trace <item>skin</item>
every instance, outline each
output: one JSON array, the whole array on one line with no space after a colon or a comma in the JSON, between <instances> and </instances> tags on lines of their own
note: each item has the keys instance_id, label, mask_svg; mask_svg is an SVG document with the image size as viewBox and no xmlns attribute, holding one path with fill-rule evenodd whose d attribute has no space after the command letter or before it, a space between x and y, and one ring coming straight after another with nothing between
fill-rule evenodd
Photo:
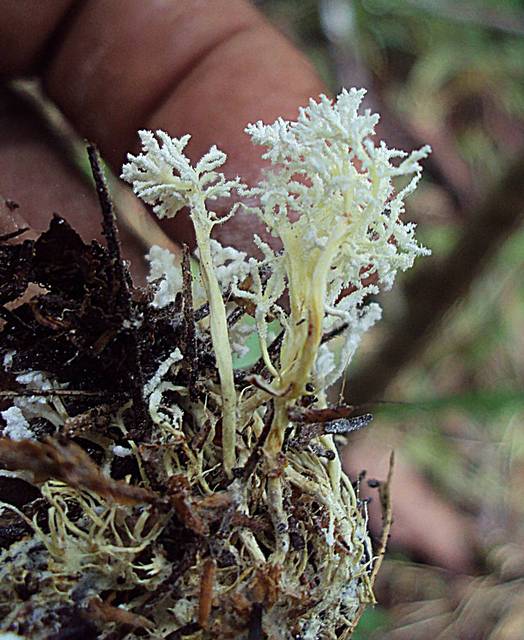
<instances>
[{"instance_id":1,"label":"skin","mask_svg":"<svg viewBox=\"0 0 524 640\"><path fill-rule=\"evenodd\" d=\"M188 154L196 160L214 143L229 155L226 173L254 181L261 170L260 150L253 147L243 130L246 123L261 119L269 123L279 116L295 118L298 107L323 91L322 84L306 59L246 0L123 0L76 2L69 0L0 0L0 81L37 74L47 95L62 111L80 135L94 141L117 174L129 151L138 151L137 129L163 129L175 136L192 133ZM85 237L96 236L100 217L92 193L78 179L50 143L49 137L19 105L0 92L0 194L21 204L18 212L34 230L44 229L52 210L63 214ZM217 231L218 239L248 250L255 221L239 216ZM187 218L182 215L162 225L172 239L193 244L192 230Z\"/></svg>"}]
</instances>

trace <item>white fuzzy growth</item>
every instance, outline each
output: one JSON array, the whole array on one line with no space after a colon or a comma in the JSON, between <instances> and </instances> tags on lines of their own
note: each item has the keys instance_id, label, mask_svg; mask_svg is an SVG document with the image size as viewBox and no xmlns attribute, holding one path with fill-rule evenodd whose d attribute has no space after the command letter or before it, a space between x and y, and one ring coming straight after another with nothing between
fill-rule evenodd
<instances>
[{"instance_id":1,"label":"white fuzzy growth","mask_svg":"<svg viewBox=\"0 0 524 640\"><path fill-rule=\"evenodd\" d=\"M159 218L175 216L177 212L185 206L198 209L201 205L202 200L214 200L231 195L231 191L239 186L239 179L227 180L222 173L215 170L226 162L226 154L214 146L193 166L183 151L190 140L190 135L186 135L179 139L170 137L165 131L157 130L155 135L152 131L142 130L139 134L142 144L142 153L136 156L128 154L128 163L123 166L121 177L132 185L135 193L145 202L153 206L153 210Z\"/></svg>"},{"instance_id":2,"label":"white fuzzy growth","mask_svg":"<svg viewBox=\"0 0 524 640\"><path fill-rule=\"evenodd\" d=\"M30 386L33 389L41 391L47 391L52 389L53 385L43 372L39 371L30 371L25 373L21 374L16 377L16 381L21 384Z\"/></svg>"},{"instance_id":3,"label":"white fuzzy growth","mask_svg":"<svg viewBox=\"0 0 524 640\"><path fill-rule=\"evenodd\" d=\"M248 355L251 349L247 345L248 340L256 329L253 325L246 322L237 322L231 329L230 335L231 337L231 345L233 352L238 359L242 359Z\"/></svg>"},{"instance_id":4,"label":"white fuzzy growth","mask_svg":"<svg viewBox=\"0 0 524 640\"><path fill-rule=\"evenodd\" d=\"M234 340L231 344L232 352L239 360L245 358L249 354L250 350L248 346L239 342L234 342Z\"/></svg>"},{"instance_id":5,"label":"white fuzzy growth","mask_svg":"<svg viewBox=\"0 0 524 640\"><path fill-rule=\"evenodd\" d=\"M159 387L164 378L169 371L173 364L177 363L183 358L182 354L178 348L176 348L159 366L155 374L144 387L144 394L146 397L152 394L155 389Z\"/></svg>"},{"instance_id":6,"label":"white fuzzy growth","mask_svg":"<svg viewBox=\"0 0 524 640\"><path fill-rule=\"evenodd\" d=\"M166 407L163 403L163 396L164 392L177 389L172 383L164 380L173 365L182 360L182 355L178 347L159 366L155 374L148 383L144 386L144 394L148 401L149 412L152 420L155 424L167 431L172 435L181 435L180 429L183 416L183 411L177 405L173 405Z\"/></svg>"},{"instance_id":7,"label":"white fuzzy growth","mask_svg":"<svg viewBox=\"0 0 524 640\"><path fill-rule=\"evenodd\" d=\"M30 426L19 407L14 406L4 411L0 412L0 414L6 423L6 427L3 430L3 435L13 440L35 439L34 434L30 431Z\"/></svg>"},{"instance_id":8,"label":"white fuzzy growth","mask_svg":"<svg viewBox=\"0 0 524 640\"><path fill-rule=\"evenodd\" d=\"M210 238L209 243L214 271L222 292L226 292L231 285L235 283L240 282L250 274L250 265L248 257L246 253L229 246L224 246L218 241ZM198 246L195 251L195 257L200 260L200 252Z\"/></svg>"},{"instance_id":9,"label":"white fuzzy growth","mask_svg":"<svg viewBox=\"0 0 524 640\"><path fill-rule=\"evenodd\" d=\"M126 457L132 454L132 450L128 448L119 445L115 445L112 449L113 454L118 457Z\"/></svg>"},{"instance_id":10,"label":"white fuzzy growth","mask_svg":"<svg viewBox=\"0 0 524 640\"><path fill-rule=\"evenodd\" d=\"M337 309L340 313L334 317L328 315L323 323L327 331L342 323L347 323L348 327L343 331L340 337L320 346L315 365L317 384L320 388L329 387L339 379L347 368L362 339L363 334L367 331L381 318L382 312L380 305L373 303L361 308L360 301L365 293L361 290L354 297L360 300L353 300L351 294L338 305L347 309Z\"/></svg>"},{"instance_id":11,"label":"white fuzzy growth","mask_svg":"<svg viewBox=\"0 0 524 640\"><path fill-rule=\"evenodd\" d=\"M27 419L38 417L46 419L56 427L60 427L68 416L67 412L60 398L35 395L21 396L14 400L15 406L19 408ZM19 374L16 378L17 382L26 386L35 391L50 391L54 389L59 389L67 387L67 383L60 383L50 380L44 372L36 370Z\"/></svg>"},{"instance_id":12,"label":"white fuzzy growth","mask_svg":"<svg viewBox=\"0 0 524 640\"><path fill-rule=\"evenodd\" d=\"M163 308L174 302L177 294L182 290L183 282L181 267L177 264L176 257L172 252L157 245L153 245L146 256L150 266L150 270L147 279L147 283L154 283L155 287L155 295L152 302L152 306L158 308Z\"/></svg>"},{"instance_id":13,"label":"white fuzzy growth","mask_svg":"<svg viewBox=\"0 0 524 640\"><path fill-rule=\"evenodd\" d=\"M302 281L311 277L327 249L331 256L324 297L326 313L323 326L326 331L345 321L349 325L345 332L341 350L329 345L321 346L316 365L317 382L322 387L329 386L343 373L363 334L381 316L378 305L364 306L366 296L391 288L397 272L410 268L416 256L429 254L428 250L418 245L414 237L415 225L403 223L400 217L404 210L404 200L415 188L423 171L419 161L431 152L428 146L411 153L390 149L382 142L375 146L372 139L379 115L359 111L366 90L343 90L334 102L324 96L301 109L296 123L280 119L269 125L259 122L246 128L254 143L266 147L263 157L275 165L255 188L243 192L252 201L258 199L259 205L249 207L285 245L284 257L274 254L266 244L263 248L265 260L274 273L285 271L280 277L291 282L293 273L303 273ZM264 296L252 295L252 303L275 311L277 297L268 295L267 290ZM370 276L377 284L367 286L361 282ZM399 178L406 185L397 190ZM302 285L295 279L294 287Z\"/></svg>"},{"instance_id":14,"label":"white fuzzy growth","mask_svg":"<svg viewBox=\"0 0 524 640\"><path fill-rule=\"evenodd\" d=\"M260 198L260 208L252 208L278 236L292 224L303 240L304 252L324 245L334 224L345 220L349 232L335 261L336 270L331 279L336 286L330 297L335 300L344 285L359 283L363 271L371 264L384 288L390 288L396 271L408 269L416 256L429 253L415 242L413 225L404 225L398 218L404 210L404 198L416 188L422 169L419 161L430 153L428 146L409 154L386 147L382 141L376 147L371 139L380 116L367 111L360 115L359 108L366 90L343 90L334 103L323 95L318 102L311 100L308 107L301 109L297 122L288 122L280 119L270 126L259 122L246 128L254 143L268 148L262 156L279 167L274 171L267 172L264 180L249 195ZM407 186L395 193L394 179L411 176ZM292 211L300 217L294 224L290 222L288 216ZM297 175L304 179L300 182L296 180Z\"/></svg>"},{"instance_id":15,"label":"white fuzzy growth","mask_svg":"<svg viewBox=\"0 0 524 640\"><path fill-rule=\"evenodd\" d=\"M324 381L329 377L336 368L335 354L328 344L322 344L319 349L316 361L316 371L317 379ZM322 388L326 384L321 384Z\"/></svg>"},{"instance_id":16,"label":"white fuzzy growth","mask_svg":"<svg viewBox=\"0 0 524 640\"><path fill-rule=\"evenodd\" d=\"M3 367L5 371L10 371L15 353L15 351L9 351L5 353L3 360Z\"/></svg>"},{"instance_id":17,"label":"white fuzzy growth","mask_svg":"<svg viewBox=\"0 0 524 640\"><path fill-rule=\"evenodd\" d=\"M249 274L250 268L246 252L239 251L232 247L224 247L218 240L211 239L210 244L214 269L222 291L226 291L234 282L242 281Z\"/></svg>"}]
</instances>

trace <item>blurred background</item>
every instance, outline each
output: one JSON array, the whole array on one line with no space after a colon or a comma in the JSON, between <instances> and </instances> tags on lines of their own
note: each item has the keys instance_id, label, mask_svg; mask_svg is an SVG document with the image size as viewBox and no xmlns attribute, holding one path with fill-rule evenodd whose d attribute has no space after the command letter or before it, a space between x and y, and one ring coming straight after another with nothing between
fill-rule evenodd
<instances>
[{"instance_id":1,"label":"blurred background","mask_svg":"<svg viewBox=\"0 0 524 640\"><path fill-rule=\"evenodd\" d=\"M343 86L367 87L366 106L382 114L379 134L389 145L408 150L430 142L433 150L420 187L408 203L407 216L418 224L418 236L433 252L432 258L424 258L381 301L385 318L369 333L350 369L343 393L347 402L372 406L375 421L364 433L352 437L347 452L347 467L353 478L366 468L361 491L373 497L370 508L375 536L381 531L377 495L367 489L367 479L386 478L389 453L394 448L397 459L392 491L395 518L389 549L376 586L378 606L367 610L355 636L359 640L522 640L524 632L524 282L524 3L519 0L259 0L256 5L309 56L334 94Z\"/></svg>"}]
</instances>

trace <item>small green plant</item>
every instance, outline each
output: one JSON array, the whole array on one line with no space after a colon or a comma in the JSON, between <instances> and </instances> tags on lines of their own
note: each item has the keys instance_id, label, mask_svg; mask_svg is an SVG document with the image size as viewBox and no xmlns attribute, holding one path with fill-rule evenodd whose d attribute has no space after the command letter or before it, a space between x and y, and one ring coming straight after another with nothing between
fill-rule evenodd
<instances>
[{"instance_id":1,"label":"small green plant","mask_svg":"<svg viewBox=\"0 0 524 640\"><path fill-rule=\"evenodd\" d=\"M416 256L429 253L415 242L413 225L401 222L405 197L415 189L429 147L407 154L371 142L378 115L359 112L364 90L343 91L334 102L323 96L301 110L297 121L249 125L246 130L272 165L254 187L227 178L219 171L227 156L214 146L194 166L183 152L190 136L174 139L164 132L141 131L142 154L129 157L121 175L159 217L172 217L187 206L195 229L200 271L193 277L187 251L181 266L168 251L152 247L149 298L134 306L134 316L122 325L145 331L155 357L141 360L150 374L142 389L148 420L139 433L128 425L125 402L109 409L107 434L82 431L104 445L107 463L118 456L133 459L137 471L118 481L102 477L73 445L46 443L47 465L38 468L49 510L48 529L18 513L34 529L33 539L17 541L3 558L3 595L31 569L31 562L41 563L49 579L37 592L39 612L67 601L90 610L100 624L100 638L263 638L286 639L349 638L364 605L373 602L372 579L376 556L368 534L366 508L342 469L338 447L347 433L368 423L371 417L351 418L351 408L328 405L328 389L341 378L364 332L380 317L380 307L366 298L392 285L397 272L411 267ZM211 238L213 228L235 214L240 207L263 221L275 243L254 238L262 258L254 259ZM249 368L235 368L233 354L244 354L255 323L261 357ZM5 446L0 458L12 470L20 469L23 441ZM84 475L50 468L49 458L76 462ZM234 202L225 218L213 211L213 203L234 196ZM44 402L59 428L72 418ZM2 628L16 632L21 603ZM19 401L15 418L31 429ZM34 623L31 637L46 638ZM115 429L126 442L115 441Z\"/></svg>"}]
</instances>

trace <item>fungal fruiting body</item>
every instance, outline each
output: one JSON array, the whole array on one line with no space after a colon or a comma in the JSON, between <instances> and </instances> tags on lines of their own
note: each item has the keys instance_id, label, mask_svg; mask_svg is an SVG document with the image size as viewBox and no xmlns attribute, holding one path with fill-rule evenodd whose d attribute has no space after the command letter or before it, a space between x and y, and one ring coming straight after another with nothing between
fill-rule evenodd
<instances>
[{"instance_id":1,"label":"fungal fruiting body","mask_svg":"<svg viewBox=\"0 0 524 640\"><path fill-rule=\"evenodd\" d=\"M146 378L142 392L149 420L137 436L128 423L133 410L126 398L107 409L105 433L87 420L82 437L103 444L105 471L112 471L115 457L129 465L129 473L104 485L79 447L49 441L47 455L77 460L89 470L81 477L40 468L46 477L41 489L50 509L47 528L23 514L35 535L16 541L6 553L20 576L35 561L54 586L41 586L40 609L66 603L95 612L101 638L257 638L286 639L349 638L362 606L373 601L371 578L375 556L367 529L367 512L341 465L339 440L354 427L349 409L328 405L328 391L342 376L364 332L380 318L380 306L367 298L391 286L397 272L411 267L415 257L429 253L414 239L414 225L401 222L405 197L416 188L429 147L407 154L371 141L379 116L359 110L365 91L352 89L331 100L323 96L299 111L298 121L250 124L246 130L271 166L254 187L220 173L227 156L214 146L194 165L183 152L190 136L175 139L164 132L141 131L142 153L128 158L121 175L159 217L172 217L187 206L197 239L198 270L192 269L187 251L182 263L164 249L153 247L148 257L151 267L148 296L132 302L132 316L122 330L136 332ZM275 242L253 238L261 256L258 260L212 239L213 228L241 210L259 218ZM46 400L47 411L53 411L58 432L77 418ZM234 202L226 216L218 216L212 206L230 197ZM21 415L9 414L28 430L21 406ZM18 630L13 618L7 617L6 630ZM127 623L124 635L110 635ZM122 485L140 485L126 493Z\"/></svg>"}]
</instances>

